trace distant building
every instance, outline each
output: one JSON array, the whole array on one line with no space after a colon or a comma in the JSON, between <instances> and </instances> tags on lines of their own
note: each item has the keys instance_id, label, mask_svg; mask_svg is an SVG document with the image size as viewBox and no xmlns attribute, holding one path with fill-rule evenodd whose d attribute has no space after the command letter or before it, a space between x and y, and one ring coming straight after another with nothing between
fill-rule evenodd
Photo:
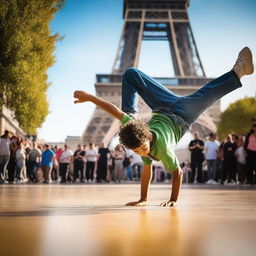
<instances>
[{"instance_id":1,"label":"distant building","mask_svg":"<svg viewBox=\"0 0 256 256\"><path fill-rule=\"evenodd\" d=\"M15 119L14 114L13 112L4 106L0 106L0 132L1 136L3 134L5 130L7 130L13 133L14 135L25 136L26 134L20 127L18 121Z\"/></svg>"},{"instance_id":2,"label":"distant building","mask_svg":"<svg viewBox=\"0 0 256 256\"><path fill-rule=\"evenodd\" d=\"M77 147L77 145L82 143L81 137L79 136L67 136L65 140L65 144L69 146L68 147L72 150L75 151Z\"/></svg>"},{"instance_id":3,"label":"distant building","mask_svg":"<svg viewBox=\"0 0 256 256\"><path fill-rule=\"evenodd\" d=\"M65 143L63 142L48 142L46 143L54 147L57 146L57 148L64 148ZM45 143L44 141L43 145Z\"/></svg>"}]
</instances>

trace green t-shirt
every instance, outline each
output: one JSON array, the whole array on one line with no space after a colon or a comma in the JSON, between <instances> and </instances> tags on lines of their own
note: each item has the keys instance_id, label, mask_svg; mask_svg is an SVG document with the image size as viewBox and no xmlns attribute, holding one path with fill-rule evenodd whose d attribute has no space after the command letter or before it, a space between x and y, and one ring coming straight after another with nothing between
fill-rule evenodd
<instances>
[{"instance_id":1,"label":"green t-shirt","mask_svg":"<svg viewBox=\"0 0 256 256\"><path fill-rule=\"evenodd\" d=\"M143 165L148 165L152 163L152 159L157 160L162 162L166 170L171 172L178 168L179 163L175 154L174 149L178 142L184 134L181 126L180 126L169 117L161 113L153 113L151 120L147 123L151 131L154 135L153 143L150 149L150 154L149 152L150 157L142 157ZM121 126L122 126L132 119L129 115L125 114L121 121Z\"/></svg>"}]
</instances>

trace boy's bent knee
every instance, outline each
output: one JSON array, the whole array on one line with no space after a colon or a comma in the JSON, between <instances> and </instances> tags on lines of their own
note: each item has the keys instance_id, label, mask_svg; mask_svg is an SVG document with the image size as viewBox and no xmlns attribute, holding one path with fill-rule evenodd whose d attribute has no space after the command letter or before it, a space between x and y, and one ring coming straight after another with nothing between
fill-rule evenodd
<instances>
[{"instance_id":1,"label":"boy's bent knee","mask_svg":"<svg viewBox=\"0 0 256 256\"><path fill-rule=\"evenodd\" d=\"M134 68L135 67L131 67L129 68L124 72L124 76L127 77L129 77L133 75L138 73L138 69Z\"/></svg>"}]
</instances>

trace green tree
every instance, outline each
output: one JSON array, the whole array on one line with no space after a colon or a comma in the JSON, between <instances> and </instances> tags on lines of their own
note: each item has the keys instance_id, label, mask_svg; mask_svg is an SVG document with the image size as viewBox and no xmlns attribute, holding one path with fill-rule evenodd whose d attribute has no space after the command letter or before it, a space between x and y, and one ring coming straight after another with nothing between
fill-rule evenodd
<instances>
[{"instance_id":1,"label":"green tree","mask_svg":"<svg viewBox=\"0 0 256 256\"><path fill-rule=\"evenodd\" d=\"M14 111L15 116L21 127L28 133L36 133L36 128L40 127L44 121L48 113L47 90L49 86L47 71L49 67L53 65L54 61L53 51L55 50L55 42L59 38L58 34L51 35L49 25L55 14L62 6L64 0L1 0L0 9L0 104L5 105L9 108Z\"/></svg>"},{"instance_id":2,"label":"green tree","mask_svg":"<svg viewBox=\"0 0 256 256\"><path fill-rule=\"evenodd\" d=\"M242 134L246 134L251 124L251 119L256 116L256 98L250 97L246 97L248 98L241 99L236 101L228 106L228 108L222 113L220 117L220 121L218 125L218 135L221 140L227 135L234 132L234 133L242 135Z\"/></svg>"}]
</instances>

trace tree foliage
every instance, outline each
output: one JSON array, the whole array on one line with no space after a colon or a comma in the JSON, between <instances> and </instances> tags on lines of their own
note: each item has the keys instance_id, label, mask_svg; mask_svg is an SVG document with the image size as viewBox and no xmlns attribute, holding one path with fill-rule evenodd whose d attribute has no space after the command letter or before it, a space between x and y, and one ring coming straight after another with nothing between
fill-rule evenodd
<instances>
[{"instance_id":1,"label":"tree foliage","mask_svg":"<svg viewBox=\"0 0 256 256\"><path fill-rule=\"evenodd\" d=\"M28 133L35 133L37 128L43 123L48 113L47 90L49 86L47 74L48 68L53 65L54 61L53 52L55 48L55 43L58 38L58 34L51 35L49 25L55 14L60 8L64 0L1 0L0 9L0 97L0 104L5 105L13 111L21 127Z\"/></svg>"},{"instance_id":2,"label":"tree foliage","mask_svg":"<svg viewBox=\"0 0 256 256\"><path fill-rule=\"evenodd\" d=\"M256 116L256 98L251 97L247 97L247 98L242 99L235 102L229 105L229 107L222 113L220 117L220 121L218 125L218 135L220 139L222 139L227 135L231 133L242 135L246 134L246 133L250 127L251 123L251 119Z\"/></svg>"}]
</instances>

